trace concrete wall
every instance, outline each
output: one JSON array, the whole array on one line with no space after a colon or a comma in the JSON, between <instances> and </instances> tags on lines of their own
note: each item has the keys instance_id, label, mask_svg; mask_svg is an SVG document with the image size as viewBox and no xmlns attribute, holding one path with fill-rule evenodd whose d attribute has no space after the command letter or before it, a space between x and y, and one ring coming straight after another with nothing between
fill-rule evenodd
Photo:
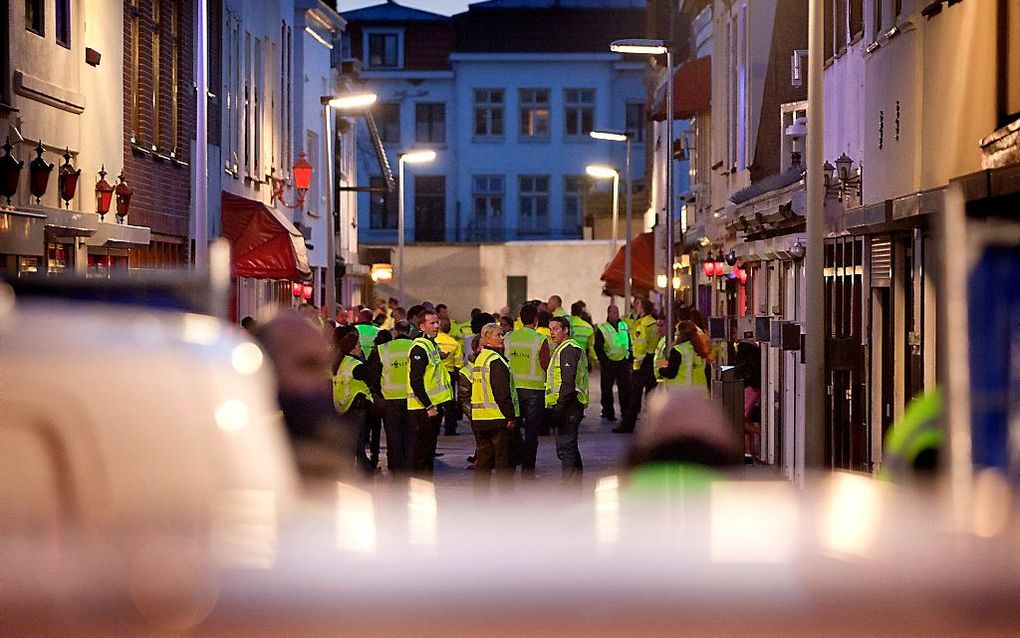
<instances>
[{"instance_id":1,"label":"concrete wall","mask_svg":"<svg viewBox=\"0 0 1020 638\"><path fill-rule=\"evenodd\" d=\"M497 310L507 304L506 277L511 276L527 276L527 297L545 299L554 294L561 295L565 305L579 299L584 300L595 319L603 320L608 298L601 295L602 283L599 279L607 262L609 247L607 241L543 241L539 242L512 242L501 244L411 245L405 248L406 271L405 290L407 305L424 300L449 304L453 318L466 319L474 306L490 311ZM374 286L374 297L383 298L397 295L396 281Z\"/></svg>"}]
</instances>

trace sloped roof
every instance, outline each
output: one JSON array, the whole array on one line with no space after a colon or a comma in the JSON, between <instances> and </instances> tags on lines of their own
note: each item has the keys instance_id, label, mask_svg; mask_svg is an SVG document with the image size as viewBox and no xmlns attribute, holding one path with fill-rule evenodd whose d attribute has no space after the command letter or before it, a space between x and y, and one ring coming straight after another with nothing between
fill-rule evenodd
<instances>
[{"instance_id":1,"label":"sloped roof","mask_svg":"<svg viewBox=\"0 0 1020 638\"><path fill-rule=\"evenodd\" d=\"M447 16L400 5L392 0L386 2L361 9L342 12L341 16L349 22L370 23L438 22L450 20Z\"/></svg>"},{"instance_id":2,"label":"sloped roof","mask_svg":"<svg viewBox=\"0 0 1020 638\"><path fill-rule=\"evenodd\" d=\"M644 7L616 8L566 7L566 0L558 7L501 8L491 3L471 4L468 11L453 16L456 37L455 51L465 53L486 53L490 52L509 53L609 53L609 45L611 41L644 33ZM520 0L493 0L493 2L520 2Z\"/></svg>"}]
</instances>

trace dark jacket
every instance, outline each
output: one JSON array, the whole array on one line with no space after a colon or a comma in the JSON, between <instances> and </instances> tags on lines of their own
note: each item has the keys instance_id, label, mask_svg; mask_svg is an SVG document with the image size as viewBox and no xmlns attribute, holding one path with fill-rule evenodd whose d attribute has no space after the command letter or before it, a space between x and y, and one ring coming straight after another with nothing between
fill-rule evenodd
<instances>
[{"instance_id":1,"label":"dark jacket","mask_svg":"<svg viewBox=\"0 0 1020 638\"><path fill-rule=\"evenodd\" d=\"M674 379L678 374L680 367L683 362L681 353L675 347L670 350L666 368L660 368L655 371L658 378L669 379Z\"/></svg>"},{"instance_id":2,"label":"dark jacket","mask_svg":"<svg viewBox=\"0 0 1020 638\"><path fill-rule=\"evenodd\" d=\"M424 351L415 352L417 351L412 347L408 371L411 390L427 411L433 405L425 387L424 378L428 365L428 359ZM438 346L434 340L421 333L420 337L430 340L438 350Z\"/></svg>"}]
</instances>

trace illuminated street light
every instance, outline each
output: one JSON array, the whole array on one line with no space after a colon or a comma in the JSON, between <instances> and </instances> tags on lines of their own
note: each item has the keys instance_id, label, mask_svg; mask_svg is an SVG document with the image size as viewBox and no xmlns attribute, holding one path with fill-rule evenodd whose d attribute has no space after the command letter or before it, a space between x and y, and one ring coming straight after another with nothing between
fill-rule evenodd
<instances>
[{"instance_id":1,"label":"illuminated street light","mask_svg":"<svg viewBox=\"0 0 1020 638\"><path fill-rule=\"evenodd\" d=\"M327 105L333 108L341 110L349 110L368 107L375 103L379 97L374 93L358 93L346 95L328 97Z\"/></svg>"},{"instance_id":2,"label":"illuminated street light","mask_svg":"<svg viewBox=\"0 0 1020 638\"><path fill-rule=\"evenodd\" d=\"M631 305L632 301L631 289L632 269L632 197L631 168L631 147L632 137L629 132L605 129L597 129L590 132L592 138L600 140L620 142L626 142L625 174L626 190L626 206L624 264L624 316L630 316L632 311Z\"/></svg>"},{"instance_id":3,"label":"illuminated street light","mask_svg":"<svg viewBox=\"0 0 1020 638\"><path fill-rule=\"evenodd\" d=\"M663 40L651 39L622 39L611 42L610 48L611 52L653 55L659 55L668 53L669 51Z\"/></svg>"},{"instance_id":4,"label":"illuminated street light","mask_svg":"<svg viewBox=\"0 0 1020 638\"><path fill-rule=\"evenodd\" d=\"M436 160L436 151L429 149L410 151L398 155L398 266L397 270L399 303L405 304L404 294L405 270L404 253L405 235L404 170L404 164L415 164L426 163Z\"/></svg>"},{"instance_id":5,"label":"illuminated street light","mask_svg":"<svg viewBox=\"0 0 1020 638\"><path fill-rule=\"evenodd\" d=\"M609 166L592 164L586 167L586 171L589 176L600 179L613 179L612 216L611 238L610 249L610 257L609 262L611 263L616 253L618 219L619 211L619 186L620 176L619 171Z\"/></svg>"}]
</instances>

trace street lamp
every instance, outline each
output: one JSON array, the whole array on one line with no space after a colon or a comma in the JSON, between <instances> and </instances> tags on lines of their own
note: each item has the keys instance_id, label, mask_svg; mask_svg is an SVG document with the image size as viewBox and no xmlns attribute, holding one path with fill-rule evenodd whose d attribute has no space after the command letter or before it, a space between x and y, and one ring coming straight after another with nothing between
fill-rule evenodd
<instances>
[{"instance_id":1,"label":"street lamp","mask_svg":"<svg viewBox=\"0 0 1020 638\"><path fill-rule=\"evenodd\" d=\"M626 316L630 316L632 311L631 306L632 250L631 244L632 236L632 194L631 171L631 148L632 136L628 132L603 129L598 129L590 132L590 136L595 139L626 143L625 175L626 187L625 254L624 263L624 311ZM615 236L615 222L614 224L614 238Z\"/></svg>"},{"instance_id":2,"label":"street lamp","mask_svg":"<svg viewBox=\"0 0 1020 638\"><path fill-rule=\"evenodd\" d=\"M435 160L436 154L435 150L425 149L401 153L398 157L398 267L397 271L398 285L398 298L401 304L405 303L404 296L405 271L404 252L405 205L404 200L405 187L404 180L404 164L412 164L427 163Z\"/></svg>"},{"instance_id":3,"label":"street lamp","mask_svg":"<svg viewBox=\"0 0 1020 638\"><path fill-rule=\"evenodd\" d=\"M323 305L327 306L330 318L336 315L336 234L339 227L334 218L336 214L334 207L335 177L335 161L334 157L331 109L350 111L368 108L377 101L377 94L360 92L335 95L320 96L320 102L323 106L323 121L326 138L327 177L326 192L327 231L326 235L327 269Z\"/></svg>"},{"instance_id":4,"label":"street lamp","mask_svg":"<svg viewBox=\"0 0 1020 638\"><path fill-rule=\"evenodd\" d=\"M599 179L613 179L612 220L610 250L610 263L615 256L616 252L619 206L619 186L620 176L619 171L609 166L593 164L586 166L586 171L589 176Z\"/></svg>"},{"instance_id":5,"label":"street lamp","mask_svg":"<svg viewBox=\"0 0 1020 638\"><path fill-rule=\"evenodd\" d=\"M612 52L651 55L660 55L665 54L667 71L666 82L666 142L663 146L666 159L665 183L667 224L666 225L666 264L674 263L674 209L675 205L673 187L674 180L673 135L674 105L673 52L664 40L652 39L622 39L611 42L610 48ZM674 342L674 291L671 285L665 288L667 329L665 334L667 352L672 349Z\"/></svg>"}]
</instances>

